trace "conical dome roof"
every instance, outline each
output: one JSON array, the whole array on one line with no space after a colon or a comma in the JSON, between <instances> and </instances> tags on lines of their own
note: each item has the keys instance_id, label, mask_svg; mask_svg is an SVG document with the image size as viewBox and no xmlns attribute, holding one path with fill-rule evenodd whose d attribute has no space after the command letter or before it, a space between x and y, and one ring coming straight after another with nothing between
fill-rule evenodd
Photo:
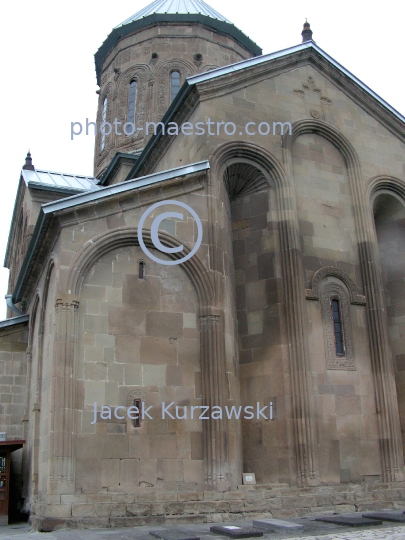
<instances>
[{"instance_id":1,"label":"conical dome roof","mask_svg":"<svg viewBox=\"0 0 405 540\"><path fill-rule=\"evenodd\" d=\"M117 28L153 14L168 14L172 15L181 14L197 14L202 15L231 24L233 23L223 16L202 0L156 0L133 15L116 27Z\"/></svg>"}]
</instances>

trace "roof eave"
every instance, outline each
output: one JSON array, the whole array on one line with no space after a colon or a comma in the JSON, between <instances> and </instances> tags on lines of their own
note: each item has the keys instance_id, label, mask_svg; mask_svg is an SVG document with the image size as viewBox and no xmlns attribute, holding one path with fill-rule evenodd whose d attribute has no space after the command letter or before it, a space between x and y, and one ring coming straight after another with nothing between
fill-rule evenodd
<instances>
[{"instance_id":1,"label":"roof eave","mask_svg":"<svg viewBox=\"0 0 405 540\"><path fill-rule=\"evenodd\" d=\"M14 317L0 321L0 329L25 323L29 322L29 316L27 313L26 315L22 315Z\"/></svg>"},{"instance_id":2,"label":"roof eave","mask_svg":"<svg viewBox=\"0 0 405 540\"><path fill-rule=\"evenodd\" d=\"M74 209L82 205L101 200L128 191L167 180L201 172L210 168L209 161L202 161L187 165L164 171L155 173L139 178L103 187L96 191L76 195L42 205L40 211L29 245L20 270L15 288L12 297L12 301L15 305L22 300L23 293L32 259L38 247L41 243L41 238L46 232L56 212L69 209Z\"/></svg>"}]
</instances>

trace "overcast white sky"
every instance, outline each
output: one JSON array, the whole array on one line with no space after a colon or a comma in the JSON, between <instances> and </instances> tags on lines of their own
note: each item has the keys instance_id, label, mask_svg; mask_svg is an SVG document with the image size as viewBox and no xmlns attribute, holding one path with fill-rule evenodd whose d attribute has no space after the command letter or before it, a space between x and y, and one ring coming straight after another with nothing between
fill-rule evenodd
<instances>
[{"instance_id":1,"label":"overcast white sky","mask_svg":"<svg viewBox=\"0 0 405 540\"><path fill-rule=\"evenodd\" d=\"M0 199L0 254L3 261L20 172L27 150L31 149L34 165L38 168L63 172L92 175L94 137L84 135L70 141L70 121L95 120L97 103L94 55L113 27L148 4L148 0L71 0L65 3L46 0L12 2L5 0L2 4L0 41L2 57L1 113L2 145L1 167L2 195ZM401 113L405 115L404 36L405 3L399 0L388 0L383 3L341 0L337 2L291 0L287 2L279 1L243 2L239 0L209 0L209 4L230 20L268 53L301 43L302 26L307 16L314 33L313 37L317 44ZM6 312L3 295L7 293L8 270L0 269L0 319L4 319Z\"/></svg>"}]
</instances>

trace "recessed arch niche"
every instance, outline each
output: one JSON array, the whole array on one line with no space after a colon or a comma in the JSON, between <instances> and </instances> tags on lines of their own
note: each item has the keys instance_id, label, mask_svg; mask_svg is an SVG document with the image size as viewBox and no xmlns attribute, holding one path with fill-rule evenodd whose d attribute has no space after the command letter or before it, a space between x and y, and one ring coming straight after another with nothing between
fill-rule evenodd
<instances>
[{"instance_id":1,"label":"recessed arch niche","mask_svg":"<svg viewBox=\"0 0 405 540\"><path fill-rule=\"evenodd\" d=\"M254 472L258 484L277 482L290 476L289 463L277 458L284 452L287 457L287 450L281 447L285 443L276 436L280 423L285 421L284 413L283 364L281 355L282 327L281 303L282 290L279 236L277 221L277 202L272 180L264 169L251 158L240 155L228 159L222 169L222 188L226 191L221 198L225 203L229 220L229 225L230 280L235 285L230 287L230 293L235 295L235 318L237 322L236 336L238 353L238 365L235 372L239 374L241 401L242 406L254 406L256 412L257 403L269 408L269 404L277 395L279 400L279 417L271 422L260 419L242 419L242 433L243 472Z\"/></svg>"},{"instance_id":2,"label":"recessed arch niche","mask_svg":"<svg viewBox=\"0 0 405 540\"><path fill-rule=\"evenodd\" d=\"M395 376L402 436L403 449L405 449L405 322L405 202L401 195L389 189L380 189L375 192L372 201L373 214L377 238L382 284L384 290L384 294L388 324L388 337L395 368Z\"/></svg>"}]
</instances>

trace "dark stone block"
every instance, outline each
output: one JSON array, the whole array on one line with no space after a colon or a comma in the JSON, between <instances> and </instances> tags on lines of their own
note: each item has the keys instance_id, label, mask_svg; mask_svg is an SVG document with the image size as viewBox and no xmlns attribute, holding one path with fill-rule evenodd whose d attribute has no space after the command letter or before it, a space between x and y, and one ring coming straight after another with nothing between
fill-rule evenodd
<instances>
[{"instance_id":1,"label":"dark stone block","mask_svg":"<svg viewBox=\"0 0 405 540\"><path fill-rule=\"evenodd\" d=\"M258 275L259 279L266 279L274 277L274 254L269 252L258 255Z\"/></svg>"},{"instance_id":2,"label":"dark stone block","mask_svg":"<svg viewBox=\"0 0 405 540\"><path fill-rule=\"evenodd\" d=\"M267 228L267 215L265 214L259 214L250 218L250 226L252 231L262 230Z\"/></svg>"},{"instance_id":3,"label":"dark stone block","mask_svg":"<svg viewBox=\"0 0 405 540\"><path fill-rule=\"evenodd\" d=\"M253 362L252 353L253 352L249 349L250 350L240 350L239 353L239 363L242 364L248 364Z\"/></svg>"},{"instance_id":4,"label":"dark stone block","mask_svg":"<svg viewBox=\"0 0 405 540\"><path fill-rule=\"evenodd\" d=\"M150 531L149 534L157 538L164 540L200 540L200 538L193 535L193 534L185 532L175 529L165 529L160 531Z\"/></svg>"},{"instance_id":5,"label":"dark stone block","mask_svg":"<svg viewBox=\"0 0 405 540\"><path fill-rule=\"evenodd\" d=\"M303 220L299 220L299 223L300 233L305 236L314 236L314 229L313 224L307 221Z\"/></svg>"},{"instance_id":6,"label":"dark stone block","mask_svg":"<svg viewBox=\"0 0 405 540\"><path fill-rule=\"evenodd\" d=\"M320 269L321 267L320 260L318 257L305 255L303 257L303 263L305 270L316 271Z\"/></svg>"},{"instance_id":7,"label":"dark stone block","mask_svg":"<svg viewBox=\"0 0 405 540\"><path fill-rule=\"evenodd\" d=\"M396 363L397 371L405 371L405 355L401 354L403 355L396 355L395 358Z\"/></svg>"},{"instance_id":8,"label":"dark stone block","mask_svg":"<svg viewBox=\"0 0 405 540\"><path fill-rule=\"evenodd\" d=\"M405 523L405 515L403 514L399 514L396 512L374 512L372 513L363 514L362 513L363 517L368 518L392 522Z\"/></svg>"},{"instance_id":9,"label":"dark stone block","mask_svg":"<svg viewBox=\"0 0 405 540\"><path fill-rule=\"evenodd\" d=\"M214 533L226 536L237 539L243 538L258 537L263 537L263 532L256 529L248 528L244 528L230 525L226 526L215 525L215 526L210 527L210 531Z\"/></svg>"},{"instance_id":10,"label":"dark stone block","mask_svg":"<svg viewBox=\"0 0 405 540\"><path fill-rule=\"evenodd\" d=\"M250 210L252 217L261 214L265 214L269 211L268 204L268 198L267 194L259 193L255 193L250 196Z\"/></svg>"},{"instance_id":11,"label":"dark stone block","mask_svg":"<svg viewBox=\"0 0 405 540\"><path fill-rule=\"evenodd\" d=\"M364 527L377 525L381 525L383 524L382 520L376 520L368 518L368 519L361 517L332 516L326 516L324 517L316 518L315 521L323 522L338 525L353 527Z\"/></svg>"}]
</instances>

